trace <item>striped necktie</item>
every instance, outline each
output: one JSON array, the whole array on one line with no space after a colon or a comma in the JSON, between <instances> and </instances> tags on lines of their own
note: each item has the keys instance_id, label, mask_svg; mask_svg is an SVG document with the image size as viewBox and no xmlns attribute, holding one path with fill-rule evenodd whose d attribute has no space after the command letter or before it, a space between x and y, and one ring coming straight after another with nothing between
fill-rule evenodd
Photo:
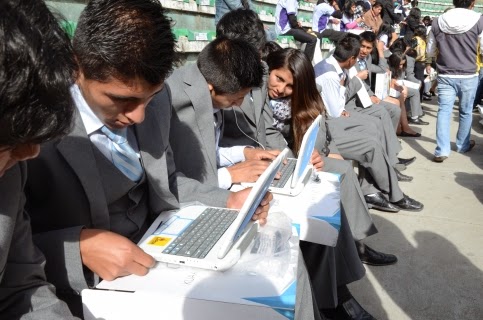
<instances>
[{"instance_id":1,"label":"striped necktie","mask_svg":"<svg viewBox=\"0 0 483 320\"><path fill-rule=\"evenodd\" d=\"M364 70L368 69L367 68L367 65L365 59L361 59L357 62L359 62L359 66L361 71Z\"/></svg>"},{"instance_id":2,"label":"striped necktie","mask_svg":"<svg viewBox=\"0 0 483 320\"><path fill-rule=\"evenodd\" d=\"M141 178L143 174L143 169L140 163L138 155L136 153L129 144L126 137L127 135L127 128L118 130L112 130L104 126L100 130L112 141L111 146L111 153L113 164L126 176L131 180L137 183Z\"/></svg>"}]
</instances>

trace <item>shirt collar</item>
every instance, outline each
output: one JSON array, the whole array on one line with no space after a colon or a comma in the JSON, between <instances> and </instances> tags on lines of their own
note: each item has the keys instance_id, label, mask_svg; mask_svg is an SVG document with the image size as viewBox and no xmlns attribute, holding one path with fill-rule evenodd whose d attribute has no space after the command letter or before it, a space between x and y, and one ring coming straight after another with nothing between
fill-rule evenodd
<instances>
[{"instance_id":1,"label":"shirt collar","mask_svg":"<svg viewBox=\"0 0 483 320\"><path fill-rule=\"evenodd\" d=\"M75 84L70 88L71 94L78 110L81 116L81 118L86 129L87 135L90 135L101 128L104 124L100 120L94 113L85 100L77 84Z\"/></svg>"},{"instance_id":2,"label":"shirt collar","mask_svg":"<svg viewBox=\"0 0 483 320\"><path fill-rule=\"evenodd\" d=\"M339 75L343 73L344 73L344 71L340 66L336 59L331 55L328 59L327 57L327 63L328 63L335 67L337 74Z\"/></svg>"}]
</instances>

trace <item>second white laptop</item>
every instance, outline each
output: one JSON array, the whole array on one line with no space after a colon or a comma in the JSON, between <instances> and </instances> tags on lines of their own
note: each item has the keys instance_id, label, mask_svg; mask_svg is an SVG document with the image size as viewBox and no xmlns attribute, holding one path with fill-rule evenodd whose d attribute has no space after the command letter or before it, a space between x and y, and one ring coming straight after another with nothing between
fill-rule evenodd
<instances>
[{"instance_id":1,"label":"second white laptop","mask_svg":"<svg viewBox=\"0 0 483 320\"><path fill-rule=\"evenodd\" d=\"M311 156L313 152L317 138L318 133L321 123L322 117L320 114L313 122L304 135L299 152L299 156L297 159L293 158L288 158L286 162L281 169L281 175L279 179L274 181L270 187L269 191L276 194L281 194L293 196L300 194L311 175L313 169L310 163ZM242 183L242 185L247 186L252 185L251 183Z\"/></svg>"},{"instance_id":2,"label":"second white laptop","mask_svg":"<svg viewBox=\"0 0 483 320\"><path fill-rule=\"evenodd\" d=\"M248 246L258 231L258 224L251 219L255 211L268 190L281 165L290 149L284 149L259 178L253 187L241 209L237 210L196 205L183 208L178 211L160 214L148 230L139 245L145 252L151 255L158 261L207 269L220 270L225 270L236 264L243 252Z\"/></svg>"}]
</instances>

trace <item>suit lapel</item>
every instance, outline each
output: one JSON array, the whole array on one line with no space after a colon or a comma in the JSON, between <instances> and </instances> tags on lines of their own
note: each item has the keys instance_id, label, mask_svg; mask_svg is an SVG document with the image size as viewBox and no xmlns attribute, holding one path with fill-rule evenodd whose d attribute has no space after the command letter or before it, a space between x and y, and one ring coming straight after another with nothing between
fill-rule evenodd
<instances>
[{"instance_id":1,"label":"suit lapel","mask_svg":"<svg viewBox=\"0 0 483 320\"><path fill-rule=\"evenodd\" d=\"M207 83L195 63L185 76L184 82L186 85L184 89L191 101L195 114L198 130L203 143L203 146L206 151L206 156L210 162L213 174L217 175L217 168L216 153L215 138L214 121L212 101L209 92Z\"/></svg>"},{"instance_id":2,"label":"suit lapel","mask_svg":"<svg viewBox=\"0 0 483 320\"><path fill-rule=\"evenodd\" d=\"M91 142L87 136L82 120L78 112L76 112L75 126L72 132L61 140L57 146L60 153L75 172L84 190L90 205L91 217L94 227L101 228L109 230L110 226L107 205L102 184L100 180ZM84 156L79 156L81 154Z\"/></svg>"}]
</instances>

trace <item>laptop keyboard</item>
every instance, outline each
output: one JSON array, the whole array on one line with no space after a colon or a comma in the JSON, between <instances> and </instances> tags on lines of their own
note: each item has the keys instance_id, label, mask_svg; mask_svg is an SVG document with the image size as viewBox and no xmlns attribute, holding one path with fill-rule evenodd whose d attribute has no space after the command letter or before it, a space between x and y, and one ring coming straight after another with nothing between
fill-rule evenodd
<instances>
[{"instance_id":1,"label":"laptop keyboard","mask_svg":"<svg viewBox=\"0 0 483 320\"><path fill-rule=\"evenodd\" d=\"M283 188L288 181L295 169L297 159L289 158L291 159L287 159L287 163L282 165L280 172L281 172L281 176L279 180L274 180L272 184L270 185L273 187L279 188Z\"/></svg>"},{"instance_id":2,"label":"laptop keyboard","mask_svg":"<svg viewBox=\"0 0 483 320\"><path fill-rule=\"evenodd\" d=\"M207 208L162 252L162 253L202 259L206 257L206 256L236 218L239 212L235 210L219 208Z\"/></svg>"}]
</instances>

